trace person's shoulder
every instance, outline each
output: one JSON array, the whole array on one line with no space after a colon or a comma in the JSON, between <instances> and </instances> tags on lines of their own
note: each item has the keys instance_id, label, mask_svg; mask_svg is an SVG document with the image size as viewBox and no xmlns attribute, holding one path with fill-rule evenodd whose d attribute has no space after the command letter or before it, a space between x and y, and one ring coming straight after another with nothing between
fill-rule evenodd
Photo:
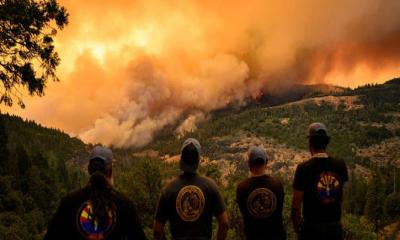
<instances>
[{"instance_id":1,"label":"person's shoulder","mask_svg":"<svg viewBox=\"0 0 400 240\"><path fill-rule=\"evenodd\" d=\"M209 185L213 186L217 186L217 185L214 179L211 178L207 176L197 175L199 176L197 176L199 180Z\"/></svg>"},{"instance_id":2,"label":"person's shoulder","mask_svg":"<svg viewBox=\"0 0 400 240\"><path fill-rule=\"evenodd\" d=\"M241 180L237 183L237 186L243 186L247 185L251 182L251 178L247 177L248 178L245 178Z\"/></svg>"},{"instance_id":3,"label":"person's shoulder","mask_svg":"<svg viewBox=\"0 0 400 240\"><path fill-rule=\"evenodd\" d=\"M347 175L347 166L345 161L341 158L336 158L332 157L330 158L332 163L334 167L338 169L345 175ZM347 178L346 176L345 178Z\"/></svg>"},{"instance_id":4,"label":"person's shoulder","mask_svg":"<svg viewBox=\"0 0 400 240\"><path fill-rule=\"evenodd\" d=\"M176 190L177 186L180 185L182 180L181 180L179 176L175 176L177 177L173 177L167 180L163 188L162 187L161 193L165 195Z\"/></svg>"},{"instance_id":5,"label":"person's shoulder","mask_svg":"<svg viewBox=\"0 0 400 240\"><path fill-rule=\"evenodd\" d=\"M249 178L245 178L238 182L236 186L237 186L237 190L241 190L248 187L250 185L251 179Z\"/></svg>"},{"instance_id":6,"label":"person's shoulder","mask_svg":"<svg viewBox=\"0 0 400 240\"><path fill-rule=\"evenodd\" d=\"M297 170L307 168L311 165L312 165L315 160L314 158L310 158L310 159L305 160L301 162L297 165L297 169L299 169Z\"/></svg>"},{"instance_id":7,"label":"person's shoulder","mask_svg":"<svg viewBox=\"0 0 400 240\"><path fill-rule=\"evenodd\" d=\"M117 190L113 189L112 191L112 195L114 198L116 200L124 204L131 204L133 203L128 197L126 194Z\"/></svg>"},{"instance_id":8,"label":"person's shoulder","mask_svg":"<svg viewBox=\"0 0 400 240\"><path fill-rule=\"evenodd\" d=\"M88 198L89 192L88 188L86 187L78 189L77 189L71 192L64 197L62 198L61 202L65 204L66 204L78 201L82 201Z\"/></svg>"},{"instance_id":9,"label":"person's shoulder","mask_svg":"<svg viewBox=\"0 0 400 240\"><path fill-rule=\"evenodd\" d=\"M173 177L169 179L167 179L165 184L164 189L167 189L175 187L175 185L179 184L182 180L181 180L180 176L176 176L174 177Z\"/></svg>"},{"instance_id":10,"label":"person's shoulder","mask_svg":"<svg viewBox=\"0 0 400 240\"><path fill-rule=\"evenodd\" d=\"M214 179L211 178L207 176L198 175L197 178L198 183L201 185L205 186L205 187L214 191L218 191L219 188L217 184Z\"/></svg>"},{"instance_id":11,"label":"person's shoulder","mask_svg":"<svg viewBox=\"0 0 400 240\"><path fill-rule=\"evenodd\" d=\"M277 186L283 186L283 180L279 177L275 176L267 175L268 178L271 183Z\"/></svg>"},{"instance_id":12,"label":"person's shoulder","mask_svg":"<svg viewBox=\"0 0 400 240\"><path fill-rule=\"evenodd\" d=\"M342 165L346 165L345 161L344 160L344 159L336 157L334 157L330 156L329 159L334 163Z\"/></svg>"},{"instance_id":13,"label":"person's shoulder","mask_svg":"<svg viewBox=\"0 0 400 240\"><path fill-rule=\"evenodd\" d=\"M337 157L333 156L329 156L328 159L328 161L330 165L331 166L335 168L344 169L348 168L347 167L345 162L344 159Z\"/></svg>"}]
</instances>

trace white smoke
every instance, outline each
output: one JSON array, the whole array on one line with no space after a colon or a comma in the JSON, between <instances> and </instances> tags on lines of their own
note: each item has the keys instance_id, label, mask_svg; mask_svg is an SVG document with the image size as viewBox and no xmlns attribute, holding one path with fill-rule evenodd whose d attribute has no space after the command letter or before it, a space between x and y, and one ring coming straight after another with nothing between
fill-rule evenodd
<instances>
[{"instance_id":1,"label":"white smoke","mask_svg":"<svg viewBox=\"0 0 400 240\"><path fill-rule=\"evenodd\" d=\"M237 89L245 89L245 82L248 76L248 66L231 55L218 55L213 58L207 59L201 63L198 74L194 75L184 74L185 77L176 82L172 80L173 75L169 74L168 70L161 71L157 66L155 59L143 58L132 63L129 68L130 78L129 83L126 87L127 96L121 102L116 110L97 119L92 127L82 132L79 137L87 142L97 143L97 142L118 147L143 146L151 141L155 133L167 125L175 122L184 110L195 107L204 111L209 111L224 106L230 101L243 99L245 94ZM196 124L205 119L204 113L200 112L188 117L176 131L180 136L195 129Z\"/></svg>"},{"instance_id":2,"label":"white smoke","mask_svg":"<svg viewBox=\"0 0 400 240\"><path fill-rule=\"evenodd\" d=\"M324 1L317 0L279 1L266 0L230 1L203 0L199 1L127 0L60 0L71 14L70 23L58 36L56 43L62 62L59 69L60 83L48 83L45 98L26 99L27 110L15 110L11 112L35 120L46 126L59 128L88 142L101 143L118 147L142 146L150 142L158 131L169 124L174 124L185 113L197 111L207 116L208 112L223 107L228 103L239 102L265 91L282 91L282 86L289 86L294 83L317 83L326 82L338 85L351 86L386 80L399 73L400 65L400 0L350 0ZM201 114L194 113L175 130L178 135L193 131L201 120Z\"/></svg>"},{"instance_id":3,"label":"white smoke","mask_svg":"<svg viewBox=\"0 0 400 240\"><path fill-rule=\"evenodd\" d=\"M190 133L196 131L199 123L206 121L206 117L205 114L201 112L196 112L198 113L191 114L176 128L175 132L178 137L178 138L182 138L186 133Z\"/></svg>"}]
</instances>

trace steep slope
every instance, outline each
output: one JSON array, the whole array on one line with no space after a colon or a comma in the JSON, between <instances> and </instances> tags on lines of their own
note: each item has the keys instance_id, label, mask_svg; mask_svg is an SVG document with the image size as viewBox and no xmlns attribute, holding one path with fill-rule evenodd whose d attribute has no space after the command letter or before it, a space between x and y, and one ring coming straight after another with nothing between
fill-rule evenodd
<instances>
[{"instance_id":1,"label":"steep slope","mask_svg":"<svg viewBox=\"0 0 400 240\"><path fill-rule=\"evenodd\" d=\"M85 178L84 174L78 170L67 166L66 162L85 151L86 145L78 139L70 137L66 134L58 130L45 128L30 121L25 121L18 117L7 115L0 115L0 239L42 239L49 220L56 208L61 197L67 192L79 186Z\"/></svg>"},{"instance_id":2,"label":"steep slope","mask_svg":"<svg viewBox=\"0 0 400 240\"><path fill-rule=\"evenodd\" d=\"M199 139L203 147L203 155L202 168L227 189L227 196L234 190L234 181L247 175L246 152L249 147L256 144L264 145L270 157L269 166L271 174L282 178L290 195L290 184L296 165L309 157L306 135L308 125L312 122L319 121L323 122L328 126L331 139L328 151L332 155L343 159L348 163L351 180L347 186L344 202L345 216L344 220L347 237L353 239L377 238L372 231L376 229L383 230L385 224L394 222L399 213L395 206L398 206L400 197L393 186L400 186L399 152L400 140L400 79L394 79L384 84L364 86L354 90L346 90L330 95L320 95L316 97L306 98L276 106L263 105L251 106L247 109L218 112L212 115L209 120L199 125L197 130L187 134L180 139L176 138L172 128L160 135L158 139L143 149L137 149L138 154L145 157L159 159L167 166L176 167L182 138L193 137ZM151 152L152 156L145 154ZM231 215L238 214L233 211Z\"/></svg>"}]
</instances>

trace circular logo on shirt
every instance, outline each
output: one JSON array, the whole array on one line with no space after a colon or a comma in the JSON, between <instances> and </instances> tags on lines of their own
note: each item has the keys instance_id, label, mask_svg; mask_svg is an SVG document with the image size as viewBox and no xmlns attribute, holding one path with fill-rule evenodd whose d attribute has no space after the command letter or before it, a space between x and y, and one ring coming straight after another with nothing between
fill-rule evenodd
<instances>
[{"instance_id":1,"label":"circular logo on shirt","mask_svg":"<svg viewBox=\"0 0 400 240\"><path fill-rule=\"evenodd\" d=\"M79 231L86 239L103 239L107 237L111 233L114 228L116 221L116 212L110 209L108 211L106 223L104 226L99 226L98 220L94 215L93 206L91 202L87 200L81 207L78 212L77 217L77 223Z\"/></svg>"},{"instance_id":2,"label":"circular logo on shirt","mask_svg":"<svg viewBox=\"0 0 400 240\"><path fill-rule=\"evenodd\" d=\"M189 185L182 188L179 192L176 201L176 211L183 221L190 222L196 221L202 213L204 209L205 204L205 200L204 195L202 191L199 187L193 185Z\"/></svg>"},{"instance_id":3,"label":"circular logo on shirt","mask_svg":"<svg viewBox=\"0 0 400 240\"><path fill-rule=\"evenodd\" d=\"M317 193L319 198L322 203L327 204L334 203L336 200L341 190L340 185L340 183L336 174L332 172L322 172L319 176L319 178L317 184Z\"/></svg>"},{"instance_id":4,"label":"circular logo on shirt","mask_svg":"<svg viewBox=\"0 0 400 240\"><path fill-rule=\"evenodd\" d=\"M270 216L275 210L276 208L277 200L275 194L270 190L266 188L258 188L254 190L253 190L249 196L247 200L247 207L250 214L256 218L266 218Z\"/></svg>"}]
</instances>

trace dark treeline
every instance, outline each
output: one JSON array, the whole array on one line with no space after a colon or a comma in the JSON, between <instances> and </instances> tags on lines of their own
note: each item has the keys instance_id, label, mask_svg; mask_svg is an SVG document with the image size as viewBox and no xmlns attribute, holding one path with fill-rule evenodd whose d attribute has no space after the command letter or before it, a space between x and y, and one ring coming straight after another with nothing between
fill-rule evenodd
<instances>
[{"instance_id":1,"label":"dark treeline","mask_svg":"<svg viewBox=\"0 0 400 240\"><path fill-rule=\"evenodd\" d=\"M0 115L0 239L42 239L49 220L62 196L78 186L85 177L79 169L68 168L65 159L71 158L79 151L83 150L85 146L80 140L71 138L66 134L53 129L47 129L29 121L24 121L20 118L7 115Z\"/></svg>"},{"instance_id":2,"label":"dark treeline","mask_svg":"<svg viewBox=\"0 0 400 240\"><path fill-rule=\"evenodd\" d=\"M387 98L383 91L390 95L400 91L400 84L395 80L384 85L370 86L354 90L363 94L359 99L364 108L348 110L344 103L337 107L328 102L318 105L312 103L271 108L253 108L232 114L226 113L214 115L211 121L202 124L197 131L186 135L198 138L203 144L204 156L214 160L223 153L236 153L229 147L231 143L230 137L245 135L269 138L296 149L307 150L305 130L310 122L322 121L329 127L332 138L328 151L333 155L344 159L348 164L351 176L345 190L343 223L347 239L375 239L386 227L399 220L400 212L400 170L395 161L400 158L400 152L392 146L384 143L388 140L398 141L400 135L399 120L395 113L400 113L399 100L395 97ZM71 191L86 184L87 180L85 165L88 150L92 148L58 130L45 128L31 121L25 121L18 117L0 114L0 239L42 239L49 221L61 198ZM133 200L136 205L148 236L152 236L151 222L161 188L171 177L180 173L177 163L166 164L159 158L135 157L131 152L143 149L132 149L116 150L115 186ZM241 239L243 227L239 210L235 201L236 183L248 175L248 170L244 161L235 161L237 168L235 172L226 176L217 165L209 164L200 167L200 173L214 178L222 190L229 210L230 220L229 239ZM144 149L153 149L163 154L178 154L182 142L173 135L174 127L168 127L157 135L156 140ZM289 223L291 199L291 180L285 176L276 176L282 178L285 184L284 218ZM382 158L364 157L358 154L358 150L371 148L377 144L381 145ZM290 223L288 229L289 239L294 239L294 234ZM281 119L289 119L287 124L282 124ZM395 234L391 235L386 239L395 239ZM391 229L400 227L395 224ZM376 98L370 95L382 96Z\"/></svg>"}]
</instances>

